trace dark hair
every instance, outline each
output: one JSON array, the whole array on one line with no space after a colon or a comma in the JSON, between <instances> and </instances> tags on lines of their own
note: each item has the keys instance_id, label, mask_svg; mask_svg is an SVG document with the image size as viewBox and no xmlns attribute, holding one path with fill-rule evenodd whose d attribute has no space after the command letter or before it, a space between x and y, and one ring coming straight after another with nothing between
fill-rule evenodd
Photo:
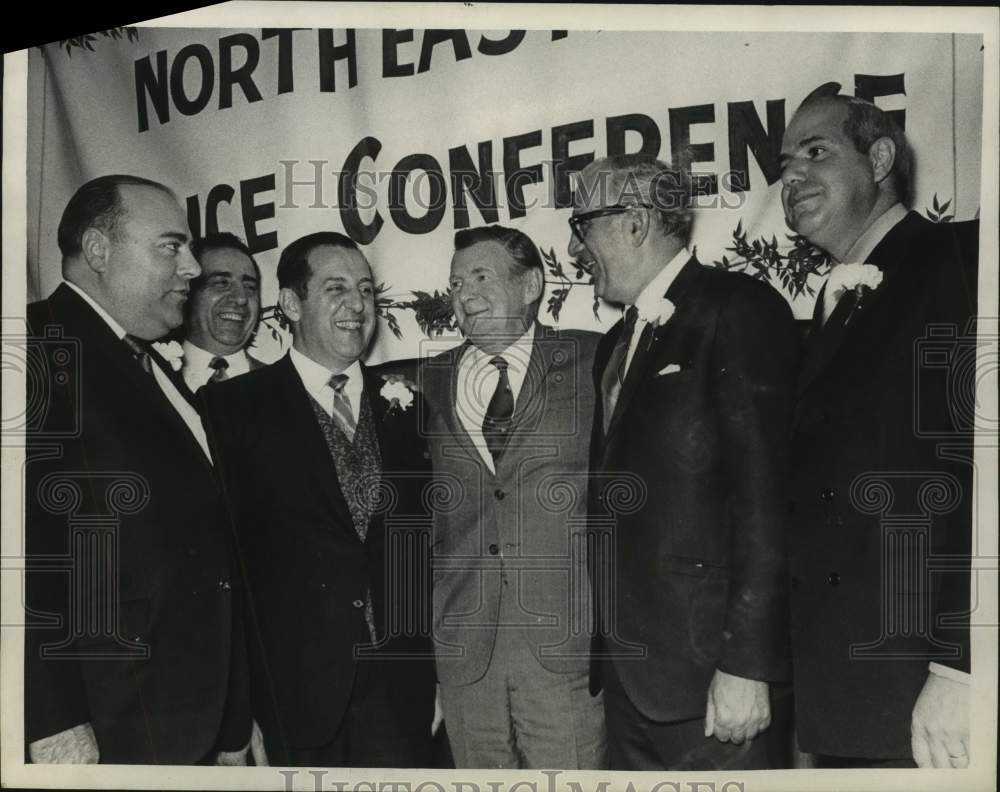
<instances>
[{"instance_id":1,"label":"dark hair","mask_svg":"<svg viewBox=\"0 0 1000 792\"><path fill-rule=\"evenodd\" d=\"M277 268L277 276L279 288L292 288L302 300L307 296L307 285L312 273L308 260L310 254L316 247L329 246L358 251L357 244L349 237L338 232L323 231L306 235L290 243L281 253Z\"/></svg>"},{"instance_id":2,"label":"dark hair","mask_svg":"<svg viewBox=\"0 0 1000 792\"><path fill-rule=\"evenodd\" d=\"M230 249L236 250L250 258L259 282L261 278L260 269L249 248L240 238L230 232L218 232L195 239L191 245L192 255L201 263L203 254L211 250ZM192 291L200 285L201 276L192 283Z\"/></svg>"},{"instance_id":3,"label":"dark hair","mask_svg":"<svg viewBox=\"0 0 1000 792\"><path fill-rule=\"evenodd\" d=\"M903 204L909 205L913 159L912 151L902 130L889 114L870 102L863 99L840 94L841 84L831 81L816 88L803 100L798 109L825 102L831 102L845 107L847 112L842 127L843 134L852 142L859 153L867 154L873 143L884 136L891 139L895 147L895 156L890 175L897 196Z\"/></svg>"},{"instance_id":4,"label":"dark hair","mask_svg":"<svg viewBox=\"0 0 1000 792\"><path fill-rule=\"evenodd\" d=\"M82 253L82 236L88 228L98 228L110 236L116 236L118 223L125 211L119 190L120 186L140 186L158 189L175 198L174 193L163 184L146 178L129 175L116 174L103 176L88 181L77 190L66 205L58 227L57 240L64 261Z\"/></svg>"},{"instance_id":5,"label":"dark hair","mask_svg":"<svg viewBox=\"0 0 1000 792\"><path fill-rule=\"evenodd\" d=\"M487 226L461 230L455 233L454 244L456 252L483 242L494 242L501 245L518 267L517 276L522 277L532 270L536 270L541 274L544 282L544 267L538 248L526 234L516 229L496 224ZM532 315L536 315L542 298L541 294L538 299L531 304Z\"/></svg>"}]
</instances>

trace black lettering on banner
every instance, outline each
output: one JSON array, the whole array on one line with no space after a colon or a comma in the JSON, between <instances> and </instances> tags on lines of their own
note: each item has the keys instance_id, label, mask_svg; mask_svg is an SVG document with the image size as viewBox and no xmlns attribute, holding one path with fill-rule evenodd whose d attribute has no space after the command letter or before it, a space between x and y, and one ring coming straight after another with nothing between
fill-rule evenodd
<instances>
[{"instance_id":1,"label":"black lettering on banner","mask_svg":"<svg viewBox=\"0 0 1000 792\"><path fill-rule=\"evenodd\" d=\"M906 95L903 73L890 75L877 75L855 74L855 96L873 103L877 97L896 95L900 94ZM905 130L905 123L906 115L905 110L894 110L886 112L897 124L901 130Z\"/></svg>"},{"instance_id":2,"label":"black lettering on banner","mask_svg":"<svg viewBox=\"0 0 1000 792\"><path fill-rule=\"evenodd\" d=\"M189 229L193 238L198 238L202 236L201 229L201 223L199 199L197 194L186 197L186 212Z\"/></svg>"},{"instance_id":3,"label":"black lettering on banner","mask_svg":"<svg viewBox=\"0 0 1000 792\"><path fill-rule=\"evenodd\" d=\"M170 76L171 96L174 105L181 114L191 116L203 111L210 100L214 84L214 64L210 51L203 44L190 44L180 50L172 63ZM187 62L193 58L199 63L200 86L194 99L189 99L185 93L184 82L184 73Z\"/></svg>"},{"instance_id":4,"label":"black lettering on banner","mask_svg":"<svg viewBox=\"0 0 1000 792\"><path fill-rule=\"evenodd\" d=\"M399 64L398 59L399 54L397 50L398 45L402 43L413 42L413 29L383 29L382 34L383 78L410 76L414 74L414 65L411 63Z\"/></svg>"},{"instance_id":5,"label":"black lettering on banner","mask_svg":"<svg viewBox=\"0 0 1000 792\"><path fill-rule=\"evenodd\" d=\"M205 210L205 236L218 233L219 229L218 222L218 208L220 204L225 203L231 204L235 196L235 192L234 188L227 184L221 184L215 186L210 190L206 199Z\"/></svg>"},{"instance_id":6,"label":"black lettering on banner","mask_svg":"<svg viewBox=\"0 0 1000 792\"><path fill-rule=\"evenodd\" d=\"M241 181L240 186L240 199L242 216L247 246L254 254L278 248L277 231L258 233L257 225L260 221L276 217L274 200L260 204L255 203L256 196L261 193L275 190L275 174L271 173L262 176Z\"/></svg>"},{"instance_id":7,"label":"black lettering on banner","mask_svg":"<svg viewBox=\"0 0 1000 792\"><path fill-rule=\"evenodd\" d=\"M711 123L715 122L714 104L700 105L669 109L669 119L672 159L673 163L690 173L695 162L714 162L714 143L691 144L690 126L702 123ZM713 195L718 193L718 177L714 174L692 174L692 195Z\"/></svg>"},{"instance_id":8,"label":"black lettering on banner","mask_svg":"<svg viewBox=\"0 0 1000 792\"><path fill-rule=\"evenodd\" d=\"M561 39L567 38L568 34L568 30L552 30L551 33L551 40L554 41Z\"/></svg>"},{"instance_id":9,"label":"black lettering on banner","mask_svg":"<svg viewBox=\"0 0 1000 792\"><path fill-rule=\"evenodd\" d=\"M485 35L481 36L477 48L480 53L490 56L494 56L506 54L512 51L525 39L526 30L511 30L507 36L499 40L488 39Z\"/></svg>"},{"instance_id":10,"label":"black lettering on banner","mask_svg":"<svg viewBox=\"0 0 1000 792\"><path fill-rule=\"evenodd\" d=\"M439 163L429 154L416 153L403 157L390 174L389 189L389 207L390 213L397 227L404 232L414 234L423 234L432 232L437 228L444 216L446 197L446 182ZM406 207L405 196L406 187L410 174L415 171L425 171L429 181L429 196L426 213L418 218L409 214Z\"/></svg>"},{"instance_id":11,"label":"black lettering on banner","mask_svg":"<svg viewBox=\"0 0 1000 792\"><path fill-rule=\"evenodd\" d=\"M382 147L381 141L373 137L364 137L352 150L345 161L338 183L338 200L342 224L348 236L360 245L367 245L374 241L382 227L384 220L376 210L372 221L366 225L361 219L358 208L357 194L358 190L358 177L361 161L367 158L374 162Z\"/></svg>"},{"instance_id":12,"label":"black lettering on banner","mask_svg":"<svg viewBox=\"0 0 1000 792\"><path fill-rule=\"evenodd\" d=\"M453 47L456 61L468 59L472 57L471 49L466 34L463 30L446 30L430 29L424 31L422 41L420 59L417 72L422 73L429 70L434 46L451 40Z\"/></svg>"},{"instance_id":13,"label":"black lettering on banner","mask_svg":"<svg viewBox=\"0 0 1000 792\"><path fill-rule=\"evenodd\" d=\"M454 210L454 226L456 230L468 228L470 224L468 211L466 207L465 194L467 190L487 225L499 222L498 205L492 159L492 141L486 140L478 143L478 170L466 146L455 147L449 150L449 164Z\"/></svg>"},{"instance_id":14,"label":"black lettering on banner","mask_svg":"<svg viewBox=\"0 0 1000 792\"><path fill-rule=\"evenodd\" d=\"M357 57L355 29L346 29L346 42L334 46L334 31L330 29L320 29L318 33L320 85L321 92L335 92L336 88L335 70L337 61L346 60L348 71L348 89L357 86Z\"/></svg>"},{"instance_id":15,"label":"black lettering on banner","mask_svg":"<svg viewBox=\"0 0 1000 792\"><path fill-rule=\"evenodd\" d=\"M552 128L552 155L554 187L554 208L564 208L572 206L572 193L568 179L571 173L580 171L595 159L594 151L573 155L568 154L570 142L594 138L594 121L589 119Z\"/></svg>"},{"instance_id":16,"label":"black lettering on banner","mask_svg":"<svg viewBox=\"0 0 1000 792\"><path fill-rule=\"evenodd\" d=\"M526 185L542 183L543 173L541 164L523 167L520 162L520 155L523 150L542 145L542 130L535 130L525 134L504 138L503 143L503 159L505 175L505 182L510 218L515 219L526 215L523 190Z\"/></svg>"},{"instance_id":17,"label":"black lettering on banner","mask_svg":"<svg viewBox=\"0 0 1000 792\"><path fill-rule=\"evenodd\" d=\"M268 40L276 37L278 41L278 83L277 94L282 94L294 91L293 48L293 35L295 31L308 29L306 28L264 28L261 32L261 40Z\"/></svg>"},{"instance_id":18,"label":"black lettering on banner","mask_svg":"<svg viewBox=\"0 0 1000 792\"><path fill-rule=\"evenodd\" d=\"M620 156L626 154L626 136L628 132L634 132L640 134L641 144L636 153L647 156L659 157L661 145L661 135L658 125L650 116L638 113L607 117L606 126L607 152L609 156Z\"/></svg>"},{"instance_id":19,"label":"black lettering on banner","mask_svg":"<svg viewBox=\"0 0 1000 792\"><path fill-rule=\"evenodd\" d=\"M263 100L261 94L252 77L260 59L259 41L251 35L243 32L219 38L219 109L232 108L233 101L232 97L234 85L239 85L249 104ZM246 53L246 59L243 65L234 70L232 63L232 50L237 47L242 47Z\"/></svg>"},{"instance_id":20,"label":"black lettering on banner","mask_svg":"<svg viewBox=\"0 0 1000 792\"><path fill-rule=\"evenodd\" d=\"M155 74L152 68L149 55L137 60L134 66L134 74L138 123L138 132L142 133L149 129L148 109L146 101L147 97L151 100L158 122L162 125L169 122L169 100L167 70L167 50L161 50L155 53L156 61L156 69Z\"/></svg>"},{"instance_id":21,"label":"black lettering on banner","mask_svg":"<svg viewBox=\"0 0 1000 792\"><path fill-rule=\"evenodd\" d=\"M770 100L766 102L767 131L763 126L752 101L733 102L728 104L728 131L731 184L726 185L731 192L743 192L750 189L749 168L747 149L752 153L762 172L768 185L774 184L780 177L780 156L781 144L785 129L785 113L784 100Z\"/></svg>"}]
</instances>

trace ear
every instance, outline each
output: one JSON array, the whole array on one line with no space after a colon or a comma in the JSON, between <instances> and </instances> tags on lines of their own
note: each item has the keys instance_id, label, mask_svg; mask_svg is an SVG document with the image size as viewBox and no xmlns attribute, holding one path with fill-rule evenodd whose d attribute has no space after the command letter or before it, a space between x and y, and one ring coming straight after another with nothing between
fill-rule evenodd
<instances>
[{"instance_id":1,"label":"ear","mask_svg":"<svg viewBox=\"0 0 1000 792\"><path fill-rule=\"evenodd\" d=\"M639 208L626 213L626 215L628 225L627 229L631 243L635 247L640 247L644 242L650 232L652 225L651 209Z\"/></svg>"},{"instance_id":2,"label":"ear","mask_svg":"<svg viewBox=\"0 0 1000 792\"><path fill-rule=\"evenodd\" d=\"M875 183L879 184L890 175L895 158L895 143L888 137L881 137L870 146L868 154L872 167Z\"/></svg>"},{"instance_id":3,"label":"ear","mask_svg":"<svg viewBox=\"0 0 1000 792\"><path fill-rule=\"evenodd\" d=\"M93 272L102 273L106 271L111 249L111 241L107 234L99 229L91 227L85 230L81 238L81 247L82 257L86 264Z\"/></svg>"},{"instance_id":4,"label":"ear","mask_svg":"<svg viewBox=\"0 0 1000 792\"><path fill-rule=\"evenodd\" d=\"M525 305L529 305L540 298L544 290L544 277L542 271L538 269L532 268L525 275L523 279L523 296Z\"/></svg>"},{"instance_id":5,"label":"ear","mask_svg":"<svg viewBox=\"0 0 1000 792\"><path fill-rule=\"evenodd\" d=\"M301 303L298 295L293 289L285 287L280 289L278 297L278 304L282 312L290 321L297 322L301 320Z\"/></svg>"}]
</instances>

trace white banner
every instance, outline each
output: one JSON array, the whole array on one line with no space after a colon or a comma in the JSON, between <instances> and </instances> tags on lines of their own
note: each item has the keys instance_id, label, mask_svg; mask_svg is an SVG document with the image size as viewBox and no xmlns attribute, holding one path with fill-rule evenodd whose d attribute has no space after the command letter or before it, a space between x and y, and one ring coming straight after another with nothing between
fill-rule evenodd
<instances>
[{"instance_id":1,"label":"white banner","mask_svg":"<svg viewBox=\"0 0 1000 792\"><path fill-rule=\"evenodd\" d=\"M229 230L248 241L262 269L264 305L276 300L275 269L280 249L300 235L323 229L345 231L362 244L379 280L385 284L402 337L398 339L383 325L370 360L417 356L422 337L415 312L397 305L446 287L455 229L498 221L524 230L547 254L549 290L563 326L605 330L619 314L606 305L593 315L593 292L566 256L572 175L596 156L644 150L668 160L686 154L701 187L692 243L703 263L724 262L767 274L802 319L810 314L816 280L800 268L781 212L778 155L784 128L802 97L830 80L897 113L916 152L913 208L942 219L970 219L979 210L983 65L982 36L973 34L875 33L378 30L342 28L230 29L140 28L31 50L29 61L28 174L28 299L44 298L61 279L55 228L69 196L83 181L105 173L128 172L165 182L186 202L192 231ZM257 336L262 359L273 359L280 350L266 331Z\"/></svg>"}]
</instances>

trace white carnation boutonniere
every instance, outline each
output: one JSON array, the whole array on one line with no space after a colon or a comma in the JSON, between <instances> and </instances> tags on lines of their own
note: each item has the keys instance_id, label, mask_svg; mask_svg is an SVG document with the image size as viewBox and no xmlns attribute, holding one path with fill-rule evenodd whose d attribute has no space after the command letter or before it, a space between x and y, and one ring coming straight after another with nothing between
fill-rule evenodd
<instances>
[{"instance_id":1,"label":"white carnation boutonniere","mask_svg":"<svg viewBox=\"0 0 1000 792\"><path fill-rule=\"evenodd\" d=\"M867 291L873 291L877 289L883 280L883 272L876 266L871 264L851 263L843 263L835 267L830 277L831 281L827 288L832 289L834 294L842 293L853 290L856 296L855 303L845 321L846 326L856 311L860 309L863 298Z\"/></svg>"},{"instance_id":2,"label":"white carnation boutonniere","mask_svg":"<svg viewBox=\"0 0 1000 792\"><path fill-rule=\"evenodd\" d=\"M380 391L380 397L389 402L389 412L400 411L405 411L413 404L416 385L401 375L395 374L383 375L384 384Z\"/></svg>"},{"instance_id":3,"label":"white carnation boutonniere","mask_svg":"<svg viewBox=\"0 0 1000 792\"><path fill-rule=\"evenodd\" d=\"M647 351L652 342L654 334L671 319L676 309L675 303L663 296L658 304L656 313L649 317L642 317L652 326L652 332L648 335L646 347Z\"/></svg>"},{"instance_id":4,"label":"white carnation boutonniere","mask_svg":"<svg viewBox=\"0 0 1000 792\"><path fill-rule=\"evenodd\" d=\"M168 362L174 371L178 371L182 368L183 358L183 347L176 341L168 342L155 342L152 346L160 354L162 358Z\"/></svg>"}]
</instances>

